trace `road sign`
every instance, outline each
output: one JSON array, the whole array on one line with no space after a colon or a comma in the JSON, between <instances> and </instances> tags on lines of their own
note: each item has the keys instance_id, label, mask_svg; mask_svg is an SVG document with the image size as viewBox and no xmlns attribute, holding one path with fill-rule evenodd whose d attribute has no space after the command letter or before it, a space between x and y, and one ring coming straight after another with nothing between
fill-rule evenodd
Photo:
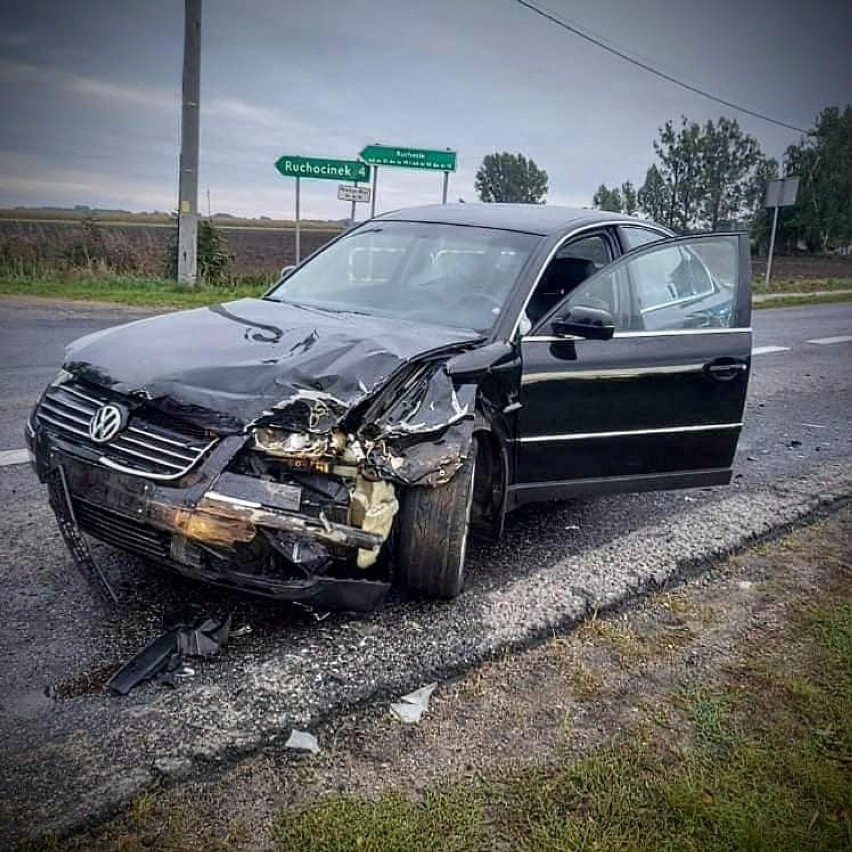
<instances>
[{"instance_id":1,"label":"road sign","mask_svg":"<svg viewBox=\"0 0 852 852\"><path fill-rule=\"evenodd\" d=\"M782 206L790 206L795 204L799 182L799 176L787 176L783 178L768 180L764 205L767 208L774 209L769 248L765 277L765 283L768 288L770 282L779 209Z\"/></svg>"},{"instance_id":2,"label":"road sign","mask_svg":"<svg viewBox=\"0 0 852 852\"><path fill-rule=\"evenodd\" d=\"M363 187L341 184L338 187L338 199L342 201L359 202L369 203L371 194L369 187Z\"/></svg>"},{"instance_id":3,"label":"road sign","mask_svg":"<svg viewBox=\"0 0 852 852\"><path fill-rule=\"evenodd\" d=\"M364 163L356 160L342 160L322 158L283 155L276 161L275 166L284 177L358 181L368 182L370 175L370 167Z\"/></svg>"},{"instance_id":4,"label":"road sign","mask_svg":"<svg viewBox=\"0 0 852 852\"><path fill-rule=\"evenodd\" d=\"M770 180L767 183L764 206L768 208L794 205L796 200L799 182L799 177L795 176L791 176L783 178Z\"/></svg>"},{"instance_id":5,"label":"road sign","mask_svg":"<svg viewBox=\"0 0 852 852\"><path fill-rule=\"evenodd\" d=\"M378 145L368 145L361 151L359 156L367 163L377 166L386 166L447 172L456 170L456 152L449 150L434 150Z\"/></svg>"}]
</instances>

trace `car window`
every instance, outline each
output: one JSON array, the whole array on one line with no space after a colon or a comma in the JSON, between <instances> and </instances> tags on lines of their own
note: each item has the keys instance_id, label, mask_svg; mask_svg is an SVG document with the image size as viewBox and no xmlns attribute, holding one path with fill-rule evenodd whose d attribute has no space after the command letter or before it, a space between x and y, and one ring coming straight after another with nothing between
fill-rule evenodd
<instances>
[{"instance_id":1,"label":"car window","mask_svg":"<svg viewBox=\"0 0 852 852\"><path fill-rule=\"evenodd\" d=\"M609 242L603 234L591 234L567 242L561 246L549 263L537 284L527 304L521 325L522 333L527 330L579 285L613 260Z\"/></svg>"},{"instance_id":2,"label":"car window","mask_svg":"<svg viewBox=\"0 0 852 852\"><path fill-rule=\"evenodd\" d=\"M359 313L486 332L495 324L526 260L541 240L541 236L490 228L433 223L376 220L349 233L329 245L296 269L266 296L331 311Z\"/></svg>"},{"instance_id":3,"label":"car window","mask_svg":"<svg viewBox=\"0 0 852 852\"><path fill-rule=\"evenodd\" d=\"M619 233L626 252L647 244L655 242L665 238L663 235L645 228L630 226L619 226Z\"/></svg>"},{"instance_id":4,"label":"car window","mask_svg":"<svg viewBox=\"0 0 852 852\"><path fill-rule=\"evenodd\" d=\"M598 270L611 261L611 253L608 241L600 234L594 234L568 242L561 247L554 256L554 260L565 258L577 258L591 261Z\"/></svg>"},{"instance_id":5,"label":"car window","mask_svg":"<svg viewBox=\"0 0 852 852\"><path fill-rule=\"evenodd\" d=\"M737 236L719 236L696 239L694 248L690 240L674 245L663 245L635 256L627 255L592 279L581 285L557 307L557 312L561 313L575 306L584 306L607 310L611 313L617 330L663 330L729 326L732 318L738 278L739 251Z\"/></svg>"}]
</instances>

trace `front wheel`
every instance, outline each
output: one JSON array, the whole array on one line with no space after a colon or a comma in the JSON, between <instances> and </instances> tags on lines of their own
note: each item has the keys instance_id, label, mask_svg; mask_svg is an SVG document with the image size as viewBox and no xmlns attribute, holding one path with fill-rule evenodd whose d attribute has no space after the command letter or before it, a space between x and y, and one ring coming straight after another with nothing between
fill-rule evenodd
<instances>
[{"instance_id":1,"label":"front wheel","mask_svg":"<svg viewBox=\"0 0 852 852\"><path fill-rule=\"evenodd\" d=\"M464 463L450 482L438 487L409 488L403 497L399 518L399 542L397 551L398 575L401 582L411 593L424 597L448 599L455 598L461 593L464 583L464 564L469 533L471 508L473 498L477 448L474 437Z\"/></svg>"}]
</instances>

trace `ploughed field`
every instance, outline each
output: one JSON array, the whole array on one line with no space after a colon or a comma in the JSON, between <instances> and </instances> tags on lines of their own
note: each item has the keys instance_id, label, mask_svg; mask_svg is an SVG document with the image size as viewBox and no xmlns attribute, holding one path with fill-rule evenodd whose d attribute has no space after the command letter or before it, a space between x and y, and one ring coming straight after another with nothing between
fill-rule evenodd
<instances>
[{"instance_id":1,"label":"ploughed field","mask_svg":"<svg viewBox=\"0 0 852 852\"><path fill-rule=\"evenodd\" d=\"M130 274L158 275L163 273L165 261L177 227L152 224L121 224L98 221L89 232L77 221L40 221L0 220L0 258L31 260L58 263L72 259L79 265L87 250L92 254L99 253L101 243L111 261L110 265ZM233 255L232 271L236 274L272 273L284 266L295 262L295 234L293 230L264 227L232 227L217 222L216 226L227 239L229 253ZM303 227L301 235L302 257L306 256L338 234L341 229L331 224L327 228Z\"/></svg>"},{"instance_id":2,"label":"ploughed field","mask_svg":"<svg viewBox=\"0 0 852 852\"><path fill-rule=\"evenodd\" d=\"M72 256L79 262L86 249L100 241L114 262L110 265L130 274L158 275L163 273L165 260L176 228L167 224L95 222L94 232L88 231L78 220L55 221L0 219L0 258L40 259L47 262L60 262ZM266 225L250 226L230 225L217 220L216 225L227 239L229 252L233 257L232 271L236 274L270 274L295 261L295 235L292 229ZM803 279L852 278L852 256L821 255L817 256L776 256L773 265L773 279ZM303 227L301 237L303 258L341 232L332 222L326 228L313 223ZM763 277L766 259L756 257L753 261L755 277Z\"/></svg>"}]
</instances>

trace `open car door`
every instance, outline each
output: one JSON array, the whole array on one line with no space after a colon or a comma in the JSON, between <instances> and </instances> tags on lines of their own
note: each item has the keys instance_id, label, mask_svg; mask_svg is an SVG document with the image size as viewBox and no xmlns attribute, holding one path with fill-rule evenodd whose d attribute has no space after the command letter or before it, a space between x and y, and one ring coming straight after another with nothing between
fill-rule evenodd
<instances>
[{"instance_id":1,"label":"open car door","mask_svg":"<svg viewBox=\"0 0 852 852\"><path fill-rule=\"evenodd\" d=\"M521 340L522 378L516 427L514 484L510 490L510 506L530 500L585 494L727 484L742 424L751 359L751 267L747 234L715 234L665 239L629 252L579 285L533 327Z\"/></svg>"}]
</instances>

